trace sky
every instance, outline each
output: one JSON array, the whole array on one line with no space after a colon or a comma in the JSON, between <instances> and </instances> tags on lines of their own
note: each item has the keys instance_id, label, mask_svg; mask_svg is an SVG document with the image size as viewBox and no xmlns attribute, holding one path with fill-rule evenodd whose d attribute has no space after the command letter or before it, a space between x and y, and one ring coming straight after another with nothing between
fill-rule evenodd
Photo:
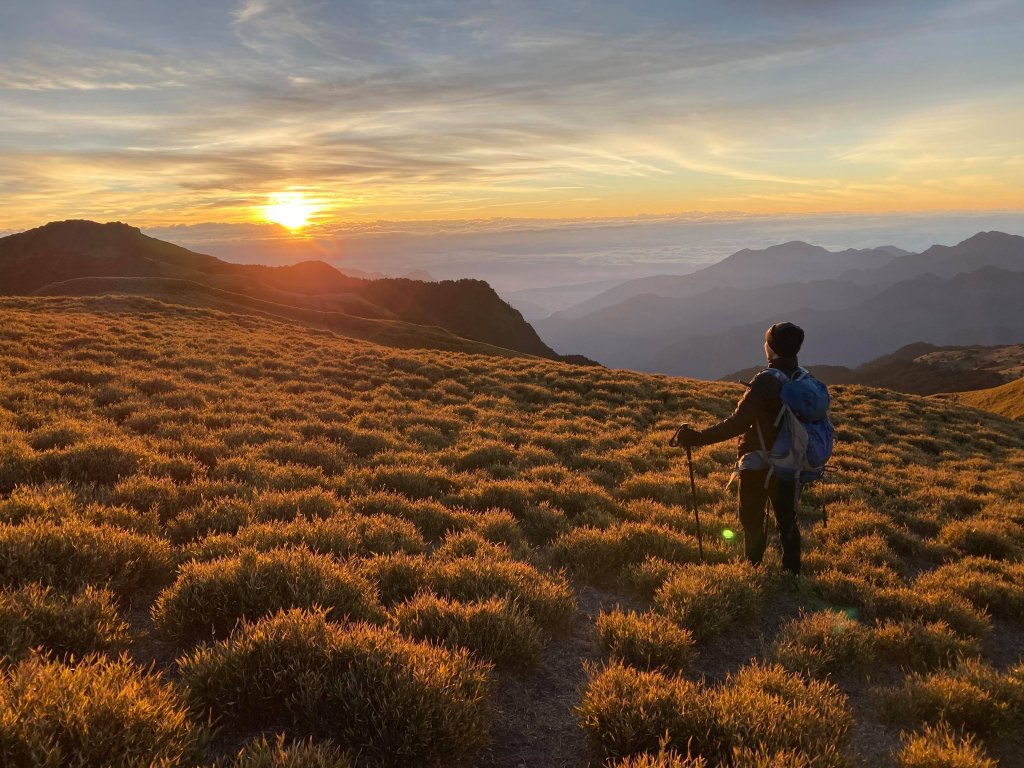
<instances>
[{"instance_id":1,"label":"sky","mask_svg":"<svg viewBox=\"0 0 1024 768\"><path fill-rule=\"evenodd\" d=\"M0 11L0 231L15 231L62 218L116 220L156 228L261 227L268 199L286 192L302 197L313 212L301 239L386 228L381 222L434 222L432 232L450 232L451 222L525 220L580 221L674 216L761 217L904 214L1014 215L1024 209L1024 11L1021 0L807 0L452 2L448 0L174 0L3 0Z\"/></svg>"}]
</instances>

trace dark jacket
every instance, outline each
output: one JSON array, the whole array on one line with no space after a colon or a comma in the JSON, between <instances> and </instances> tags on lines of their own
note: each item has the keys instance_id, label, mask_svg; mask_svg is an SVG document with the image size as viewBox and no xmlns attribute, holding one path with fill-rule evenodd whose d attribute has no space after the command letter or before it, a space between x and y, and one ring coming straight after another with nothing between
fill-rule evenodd
<instances>
[{"instance_id":1,"label":"dark jacket","mask_svg":"<svg viewBox=\"0 0 1024 768\"><path fill-rule=\"evenodd\" d=\"M747 390L731 416L715 425L700 431L700 445L711 445L738 436L738 457L762 448L756 425L760 424L766 447L770 449L778 432L774 424L781 408L780 391L783 384L773 375L762 371L749 382ZM767 367L776 368L791 376L799 366L796 356L772 360Z\"/></svg>"}]
</instances>

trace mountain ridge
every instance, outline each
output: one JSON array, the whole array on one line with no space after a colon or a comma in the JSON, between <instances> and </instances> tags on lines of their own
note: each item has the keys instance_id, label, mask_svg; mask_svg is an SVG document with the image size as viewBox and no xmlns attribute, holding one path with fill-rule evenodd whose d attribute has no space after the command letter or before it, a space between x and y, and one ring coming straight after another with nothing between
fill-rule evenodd
<instances>
[{"instance_id":1,"label":"mountain ridge","mask_svg":"<svg viewBox=\"0 0 1024 768\"><path fill-rule=\"evenodd\" d=\"M561 359L511 305L500 298L487 283L477 280L426 282L401 278L370 280L348 276L326 262L314 260L281 266L230 263L144 234L140 229L121 222L98 223L85 220L54 222L0 239L0 294L25 295L59 284L80 292L91 284L72 285L68 282L85 278L175 279L189 281L234 294L245 294L256 300L318 312L338 313L368 320L394 320L428 328L437 326L466 339L549 359ZM120 289L140 288L140 283L120 283ZM156 284L147 284L149 294Z\"/></svg>"},{"instance_id":2,"label":"mountain ridge","mask_svg":"<svg viewBox=\"0 0 1024 768\"><path fill-rule=\"evenodd\" d=\"M986 231L952 246L934 246L924 253L938 254L934 265L918 254L894 255L873 271L849 272L827 280L780 282L772 265L763 265L756 274L771 283L743 289L717 286L689 296L673 298L650 292L574 318L564 313L534 322L538 330L555 349L568 346L613 367L628 367L643 371L716 378L760 358L760 336L768 325L786 319L807 324L809 346L818 362L847 367L860 365L903 344L924 340L940 345L1009 344L1024 340L1015 306L1023 293L1011 294L999 282L1002 275L1012 284L1024 269L1024 237ZM737 251L735 263L782 252L790 264L825 253L833 266L856 251L834 252L797 242L759 251ZM832 328L829 312L845 312L845 328ZM933 301L936 291L946 296L948 307ZM933 319L934 329L922 321L924 314ZM893 280L889 276L910 273L914 276ZM859 328L859 335L846 332L850 326ZM832 344L814 350L825 338ZM692 279L702 273L694 273L679 280ZM714 272L707 267L704 279Z\"/></svg>"},{"instance_id":3,"label":"mountain ridge","mask_svg":"<svg viewBox=\"0 0 1024 768\"><path fill-rule=\"evenodd\" d=\"M895 246L884 246L877 248L834 251L802 241L790 241L760 249L741 249L722 260L694 272L683 275L659 275L627 281L563 312L566 317L577 318L644 293L680 298L689 297L711 288L750 288L765 284L759 277L763 261L773 261L769 268L779 276L773 284L792 282L801 277L810 280L837 278L852 267L852 260L867 259L883 264L899 256L894 255Z\"/></svg>"},{"instance_id":4,"label":"mountain ridge","mask_svg":"<svg viewBox=\"0 0 1024 768\"><path fill-rule=\"evenodd\" d=\"M1024 273L992 268L945 279L933 276L895 283L863 303L841 310L799 310L786 313L786 318L810 330L802 354L830 365L859 364L886 353L896 346L922 341L943 345L985 344L990 345L1016 344L1024 337L1024 313L1020 312L1020 296L1024 296ZM745 367L744 362L761 357L761 340L768 320L731 327L719 334L681 339L666 345L652 355L650 370L677 375L694 375L715 379L724 372ZM967 326L959 318L982 318Z\"/></svg>"}]
</instances>

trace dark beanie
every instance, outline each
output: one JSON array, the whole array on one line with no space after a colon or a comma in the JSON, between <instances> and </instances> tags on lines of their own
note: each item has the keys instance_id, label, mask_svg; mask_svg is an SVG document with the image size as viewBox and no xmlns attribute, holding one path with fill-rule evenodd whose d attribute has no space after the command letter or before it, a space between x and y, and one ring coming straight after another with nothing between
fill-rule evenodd
<instances>
[{"instance_id":1,"label":"dark beanie","mask_svg":"<svg viewBox=\"0 0 1024 768\"><path fill-rule=\"evenodd\" d=\"M769 347L778 355L782 357L792 357L797 355L804 340L804 332L800 327L788 322L774 324L768 329L765 335L765 340Z\"/></svg>"}]
</instances>

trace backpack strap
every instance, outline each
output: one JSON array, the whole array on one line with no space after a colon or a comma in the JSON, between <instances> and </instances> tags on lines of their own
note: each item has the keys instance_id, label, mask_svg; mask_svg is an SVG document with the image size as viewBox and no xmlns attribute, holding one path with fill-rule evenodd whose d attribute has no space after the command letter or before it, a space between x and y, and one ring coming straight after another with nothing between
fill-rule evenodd
<instances>
[{"instance_id":1,"label":"backpack strap","mask_svg":"<svg viewBox=\"0 0 1024 768\"><path fill-rule=\"evenodd\" d=\"M767 368L760 372L769 374L778 380L783 384L788 383L792 379L782 371L776 368Z\"/></svg>"},{"instance_id":2,"label":"backpack strap","mask_svg":"<svg viewBox=\"0 0 1024 768\"><path fill-rule=\"evenodd\" d=\"M764 488L768 488L772 476L775 468L773 463L771 462L769 449L767 447L759 421L755 419L755 424L757 431L759 440L762 447L762 453L768 465L768 471L764 483Z\"/></svg>"}]
</instances>

